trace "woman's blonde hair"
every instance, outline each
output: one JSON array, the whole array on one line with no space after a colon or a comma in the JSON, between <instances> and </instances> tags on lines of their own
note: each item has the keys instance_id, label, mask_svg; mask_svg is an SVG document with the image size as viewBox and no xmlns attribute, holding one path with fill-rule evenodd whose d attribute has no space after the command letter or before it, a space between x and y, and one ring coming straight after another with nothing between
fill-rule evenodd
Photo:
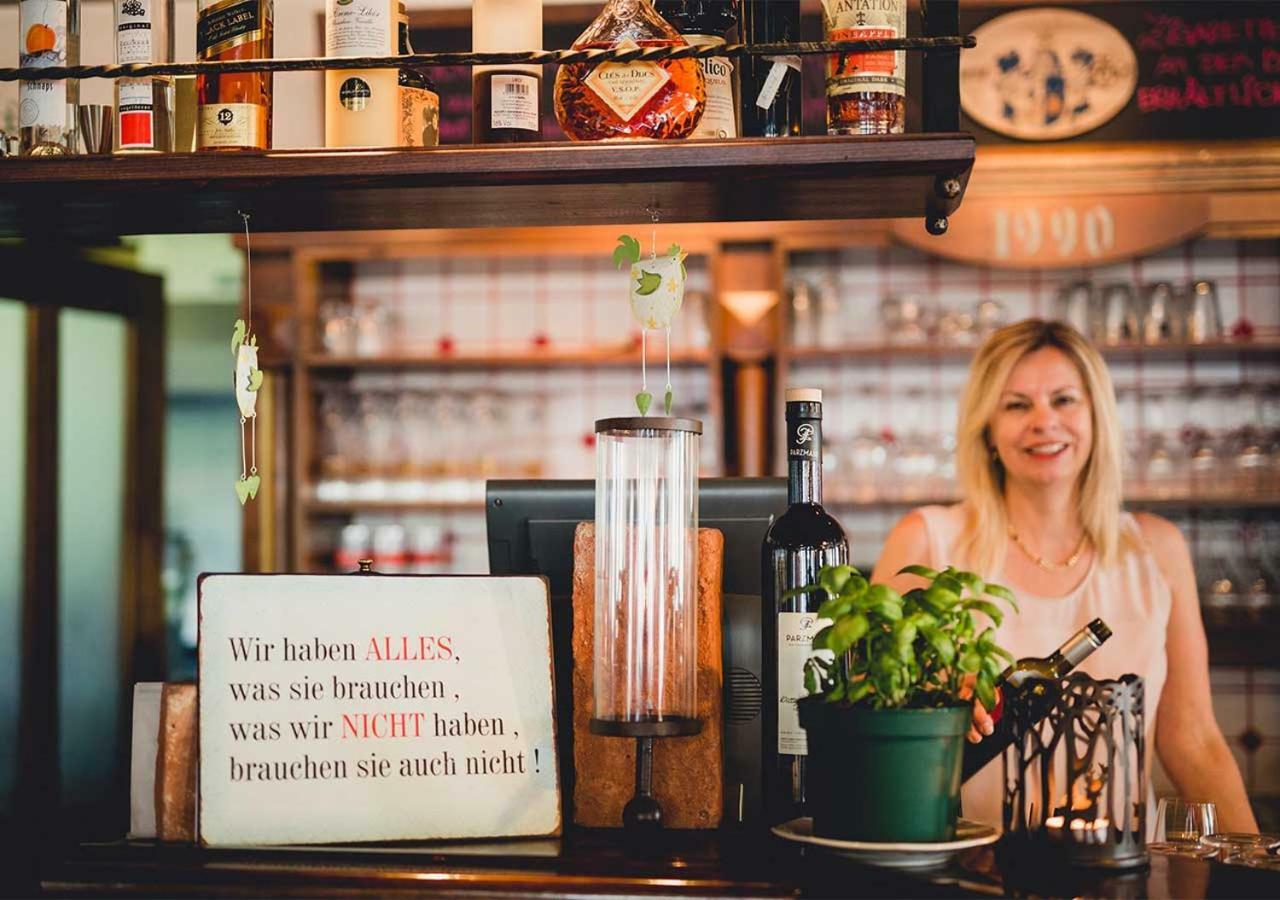
<instances>
[{"instance_id":1,"label":"woman's blonde hair","mask_svg":"<svg viewBox=\"0 0 1280 900\"><path fill-rule=\"evenodd\" d=\"M1065 354L1079 371L1090 401L1093 432L1092 451L1079 477L1077 500L1081 521L1102 565L1113 564L1123 551L1120 531L1122 442L1113 386L1105 363L1094 347L1077 331L1065 323L1032 318L1000 328L987 339L974 358L960 406L957 433L957 472L966 508L966 528L958 549L965 562L979 572L997 573L1004 563L1008 525L1004 496L1005 469L993 450L989 426L997 410L1000 396L1015 365L1029 353L1050 346Z\"/></svg>"}]
</instances>

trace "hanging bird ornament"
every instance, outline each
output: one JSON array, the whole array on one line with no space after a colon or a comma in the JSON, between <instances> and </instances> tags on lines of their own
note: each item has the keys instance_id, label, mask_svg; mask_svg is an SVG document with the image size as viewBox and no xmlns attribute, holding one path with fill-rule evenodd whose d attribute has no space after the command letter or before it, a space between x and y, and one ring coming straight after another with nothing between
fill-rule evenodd
<instances>
[{"instance_id":1,"label":"hanging bird ornament","mask_svg":"<svg viewBox=\"0 0 1280 900\"><path fill-rule=\"evenodd\" d=\"M619 270L629 267L629 300L634 318L641 328L642 344L642 391L634 398L641 415L646 415L652 403L652 396L647 387L647 333L651 328L665 331L667 380L664 399L665 414L670 416L674 400L670 376L671 321L682 305L687 275L684 262L688 254L677 244L672 244L660 257L656 252L656 237L649 257L643 260L640 241L625 233L618 238L619 243L613 253L613 262Z\"/></svg>"},{"instance_id":2,"label":"hanging bird ornament","mask_svg":"<svg viewBox=\"0 0 1280 900\"><path fill-rule=\"evenodd\" d=\"M249 332L245 320L239 318L235 324L231 344L232 352L235 358L234 373L234 393L240 416L240 434L242 453L242 472L235 485L236 494L242 507L250 499L256 498L261 482L256 465L256 403L265 375L258 367L258 355L257 336ZM246 424L250 425L250 438L246 447Z\"/></svg>"}]
</instances>

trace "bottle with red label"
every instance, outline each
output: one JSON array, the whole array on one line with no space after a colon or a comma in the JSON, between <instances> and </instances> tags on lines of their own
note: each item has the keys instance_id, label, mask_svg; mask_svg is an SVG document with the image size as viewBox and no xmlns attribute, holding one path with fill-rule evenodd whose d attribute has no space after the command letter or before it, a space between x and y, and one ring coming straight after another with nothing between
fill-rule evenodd
<instances>
[{"instance_id":1,"label":"bottle with red label","mask_svg":"<svg viewBox=\"0 0 1280 900\"><path fill-rule=\"evenodd\" d=\"M905 51L885 50L875 52L836 54L828 57L826 86L828 134L903 134L905 122ZM822 0L825 39L830 42L903 38L907 36L906 15L908 0Z\"/></svg>"},{"instance_id":2,"label":"bottle with red label","mask_svg":"<svg viewBox=\"0 0 1280 900\"><path fill-rule=\"evenodd\" d=\"M174 152L174 136L175 85L173 77L149 77L145 78L120 78L115 81L116 128L113 141L115 153L156 152ZM114 0L114 23L116 42L116 62L121 64L134 63L143 64L172 62L174 57L173 0Z\"/></svg>"}]
</instances>

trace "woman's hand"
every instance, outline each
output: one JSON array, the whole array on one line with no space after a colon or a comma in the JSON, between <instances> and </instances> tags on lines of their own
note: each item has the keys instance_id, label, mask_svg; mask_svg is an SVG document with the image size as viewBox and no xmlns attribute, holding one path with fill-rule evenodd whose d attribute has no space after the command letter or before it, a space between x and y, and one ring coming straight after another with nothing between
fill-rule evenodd
<instances>
[{"instance_id":1,"label":"woman's hand","mask_svg":"<svg viewBox=\"0 0 1280 900\"><path fill-rule=\"evenodd\" d=\"M975 744L980 743L983 738L992 734L994 729L994 719L981 703L975 698L973 704L972 724L967 734L968 741ZM971 674L966 676L961 688L960 695L962 699L967 699L973 696L973 686L976 676Z\"/></svg>"}]
</instances>

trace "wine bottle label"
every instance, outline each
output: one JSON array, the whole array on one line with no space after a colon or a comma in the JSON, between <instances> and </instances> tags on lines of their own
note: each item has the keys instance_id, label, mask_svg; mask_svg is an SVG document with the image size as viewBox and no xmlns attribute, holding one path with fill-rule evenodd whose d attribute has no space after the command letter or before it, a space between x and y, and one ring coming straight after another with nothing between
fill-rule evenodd
<instances>
[{"instance_id":1,"label":"wine bottle label","mask_svg":"<svg viewBox=\"0 0 1280 900\"><path fill-rule=\"evenodd\" d=\"M118 83L118 113L119 145L121 149L152 149L154 145L153 125L154 121L154 93L151 79L120 79Z\"/></svg>"},{"instance_id":2,"label":"wine bottle label","mask_svg":"<svg viewBox=\"0 0 1280 900\"><path fill-rule=\"evenodd\" d=\"M490 127L494 129L517 129L533 131L539 131L539 80L535 76L503 74L491 76L490 85L490 102L491 106Z\"/></svg>"},{"instance_id":3,"label":"wine bottle label","mask_svg":"<svg viewBox=\"0 0 1280 900\"><path fill-rule=\"evenodd\" d=\"M120 64L153 62L152 49L153 26L152 13L153 0L118 0L116 22L116 61Z\"/></svg>"},{"instance_id":4,"label":"wine bottle label","mask_svg":"<svg viewBox=\"0 0 1280 900\"><path fill-rule=\"evenodd\" d=\"M650 62L613 63L607 62L597 65L584 79L586 85L624 122L629 122L666 84L671 78L670 73L659 64ZM639 46L629 39L618 44L617 49L633 49Z\"/></svg>"},{"instance_id":5,"label":"wine bottle label","mask_svg":"<svg viewBox=\"0 0 1280 900\"><path fill-rule=\"evenodd\" d=\"M706 91L706 102L703 116L691 138L737 138L737 106L734 93L734 65L727 57L712 57L697 60L703 73ZM716 35L684 34L686 41L693 46L725 46L726 42L722 37Z\"/></svg>"},{"instance_id":6,"label":"wine bottle label","mask_svg":"<svg viewBox=\"0 0 1280 900\"><path fill-rule=\"evenodd\" d=\"M804 670L807 660L813 657L833 659L832 651L812 649L812 639L817 632L831 623L830 619L820 619L812 612L801 613L783 612L778 614L778 729L777 752L792 755L807 755L807 736L800 724L797 703L807 695L804 683Z\"/></svg>"},{"instance_id":7,"label":"wine bottle label","mask_svg":"<svg viewBox=\"0 0 1280 900\"><path fill-rule=\"evenodd\" d=\"M326 56L370 56L394 54L393 39L397 24L393 22L392 5L388 0L328 0L328 13L326 31Z\"/></svg>"},{"instance_id":8,"label":"wine bottle label","mask_svg":"<svg viewBox=\"0 0 1280 900\"><path fill-rule=\"evenodd\" d=\"M823 0L824 31L828 41L843 41L899 38L906 36L906 14L907 0ZM842 54L829 56L827 66L827 95L832 96L854 93L884 93L905 95L905 51L888 51Z\"/></svg>"},{"instance_id":9,"label":"wine bottle label","mask_svg":"<svg viewBox=\"0 0 1280 900\"><path fill-rule=\"evenodd\" d=\"M266 109L262 105L246 103L229 103L202 106L199 111L198 128L198 144L200 148L265 148L266 122Z\"/></svg>"},{"instance_id":10,"label":"wine bottle label","mask_svg":"<svg viewBox=\"0 0 1280 900\"><path fill-rule=\"evenodd\" d=\"M437 94L422 88L400 87L401 114L400 119L400 146L417 147L435 146L439 145L439 99Z\"/></svg>"},{"instance_id":11,"label":"wine bottle label","mask_svg":"<svg viewBox=\"0 0 1280 900\"><path fill-rule=\"evenodd\" d=\"M36 67L66 66L67 15L68 5L66 0L21 0L19 5L20 67ZM25 128L67 128L68 120L66 80L20 81L19 98L19 126Z\"/></svg>"},{"instance_id":12,"label":"wine bottle label","mask_svg":"<svg viewBox=\"0 0 1280 900\"><path fill-rule=\"evenodd\" d=\"M772 106L789 70L793 70L797 73L801 72L801 62L799 56L784 56L780 57L766 57L772 64L756 99L756 106L761 109L767 110Z\"/></svg>"},{"instance_id":13,"label":"wine bottle label","mask_svg":"<svg viewBox=\"0 0 1280 900\"><path fill-rule=\"evenodd\" d=\"M269 5L257 0L224 0L198 12L197 25L197 49L200 59L210 59L227 50L258 40L263 37L264 7Z\"/></svg>"}]
</instances>

